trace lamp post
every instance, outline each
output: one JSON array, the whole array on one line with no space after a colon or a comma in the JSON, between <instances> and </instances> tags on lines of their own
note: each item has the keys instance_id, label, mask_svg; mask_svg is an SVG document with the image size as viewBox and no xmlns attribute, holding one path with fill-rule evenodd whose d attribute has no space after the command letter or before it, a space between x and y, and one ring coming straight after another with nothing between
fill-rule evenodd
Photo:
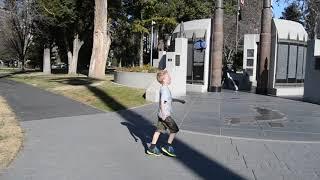
<instances>
[{"instance_id":1,"label":"lamp post","mask_svg":"<svg viewBox=\"0 0 320 180\"><path fill-rule=\"evenodd\" d=\"M151 37L150 52L150 65L153 66L153 25L157 24L153 21L151 23Z\"/></svg>"},{"instance_id":2,"label":"lamp post","mask_svg":"<svg viewBox=\"0 0 320 180\"><path fill-rule=\"evenodd\" d=\"M235 40L236 38L235 43L235 54L237 57L238 49L238 39L239 25L240 6L239 3L240 0L237 0L237 8L236 23L236 36Z\"/></svg>"}]
</instances>

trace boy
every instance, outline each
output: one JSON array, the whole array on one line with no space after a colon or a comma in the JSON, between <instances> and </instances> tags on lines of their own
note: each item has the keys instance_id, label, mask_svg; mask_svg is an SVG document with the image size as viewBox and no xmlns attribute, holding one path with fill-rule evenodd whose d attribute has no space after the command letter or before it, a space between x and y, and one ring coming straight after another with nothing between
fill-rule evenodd
<instances>
[{"instance_id":1,"label":"boy","mask_svg":"<svg viewBox=\"0 0 320 180\"><path fill-rule=\"evenodd\" d=\"M171 82L171 78L167 70L163 70L158 73L157 74L157 78L158 82L162 85L160 91L160 98L159 103L158 118L157 129L154 134L153 137L151 144L147 151L147 154L152 155L159 156L161 155L160 151L156 146L157 141L161 133L165 131L167 129L169 129L170 133L168 138L167 145L166 145L160 149L168 155L174 157L176 156L174 150L173 146L172 148L172 143L176 134L179 130L178 126L172 118L171 116L172 112L172 102L173 100L178 101L182 103L185 101L181 100L172 99L171 93L168 87L169 86Z\"/></svg>"}]
</instances>

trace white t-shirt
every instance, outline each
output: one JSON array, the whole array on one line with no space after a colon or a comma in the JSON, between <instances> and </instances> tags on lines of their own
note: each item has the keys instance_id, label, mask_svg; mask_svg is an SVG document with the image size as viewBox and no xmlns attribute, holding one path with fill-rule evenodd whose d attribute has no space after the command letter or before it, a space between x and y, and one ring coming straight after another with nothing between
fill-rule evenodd
<instances>
[{"instance_id":1,"label":"white t-shirt","mask_svg":"<svg viewBox=\"0 0 320 180\"><path fill-rule=\"evenodd\" d=\"M163 116L170 116L172 112L172 97L170 89L169 90L168 86L161 86L160 91L159 101L159 105L158 116L163 119L166 118ZM163 113L161 110L160 106L162 101L164 105L163 109Z\"/></svg>"}]
</instances>

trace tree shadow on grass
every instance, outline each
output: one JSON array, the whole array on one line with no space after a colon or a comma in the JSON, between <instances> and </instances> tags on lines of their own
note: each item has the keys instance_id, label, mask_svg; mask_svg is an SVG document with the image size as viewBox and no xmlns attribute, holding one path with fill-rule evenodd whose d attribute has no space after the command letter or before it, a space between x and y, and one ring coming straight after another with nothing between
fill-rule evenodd
<instances>
[{"instance_id":1,"label":"tree shadow on grass","mask_svg":"<svg viewBox=\"0 0 320 180\"><path fill-rule=\"evenodd\" d=\"M51 82L58 82L58 83L70 85L75 86L82 86L91 85L95 82L97 81L97 80L86 78L88 77L64 77L62 78L55 78L48 80Z\"/></svg>"},{"instance_id":2,"label":"tree shadow on grass","mask_svg":"<svg viewBox=\"0 0 320 180\"><path fill-rule=\"evenodd\" d=\"M25 70L27 71L21 71L6 73L0 74L0 80L2 78L6 78L11 77L18 74L28 74L36 72L40 72L38 71L29 71Z\"/></svg>"},{"instance_id":3,"label":"tree shadow on grass","mask_svg":"<svg viewBox=\"0 0 320 180\"><path fill-rule=\"evenodd\" d=\"M176 147L178 156L174 159L196 174L203 179L207 179L230 180L246 180L244 178L210 158L206 155L193 148L192 146L184 142L178 138L175 139L175 147ZM139 137L143 146L146 150L147 146L147 142L151 142L151 137L154 131L154 127L152 123L146 118L134 110L128 110L126 106L123 105L110 96L108 93L103 91L96 87L92 86L88 83L83 82L86 88L96 95L96 97L100 98L103 102L113 110L117 112L125 121L120 123L127 127L130 133L134 138L137 142ZM69 79L64 79L61 83L73 83L67 80ZM122 108L124 110L117 111ZM83 80L87 82L89 81Z\"/></svg>"}]
</instances>

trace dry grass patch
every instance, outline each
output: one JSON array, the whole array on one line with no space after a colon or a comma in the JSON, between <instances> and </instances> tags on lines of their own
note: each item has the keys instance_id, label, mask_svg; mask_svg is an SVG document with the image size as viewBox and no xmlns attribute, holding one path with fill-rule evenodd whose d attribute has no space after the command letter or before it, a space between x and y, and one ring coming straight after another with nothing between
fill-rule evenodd
<instances>
[{"instance_id":1,"label":"dry grass patch","mask_svg":"<svg viewBox=\"0 0 320 180\"><path fill-rule=\"evenodd\" d=\"M14 114L11 109L7 104L5 100L0 95L0 169L6 168L15 157L19 150L22 144L23 136L22 130L17 121Z\"/></svg>"}]
</instances>

